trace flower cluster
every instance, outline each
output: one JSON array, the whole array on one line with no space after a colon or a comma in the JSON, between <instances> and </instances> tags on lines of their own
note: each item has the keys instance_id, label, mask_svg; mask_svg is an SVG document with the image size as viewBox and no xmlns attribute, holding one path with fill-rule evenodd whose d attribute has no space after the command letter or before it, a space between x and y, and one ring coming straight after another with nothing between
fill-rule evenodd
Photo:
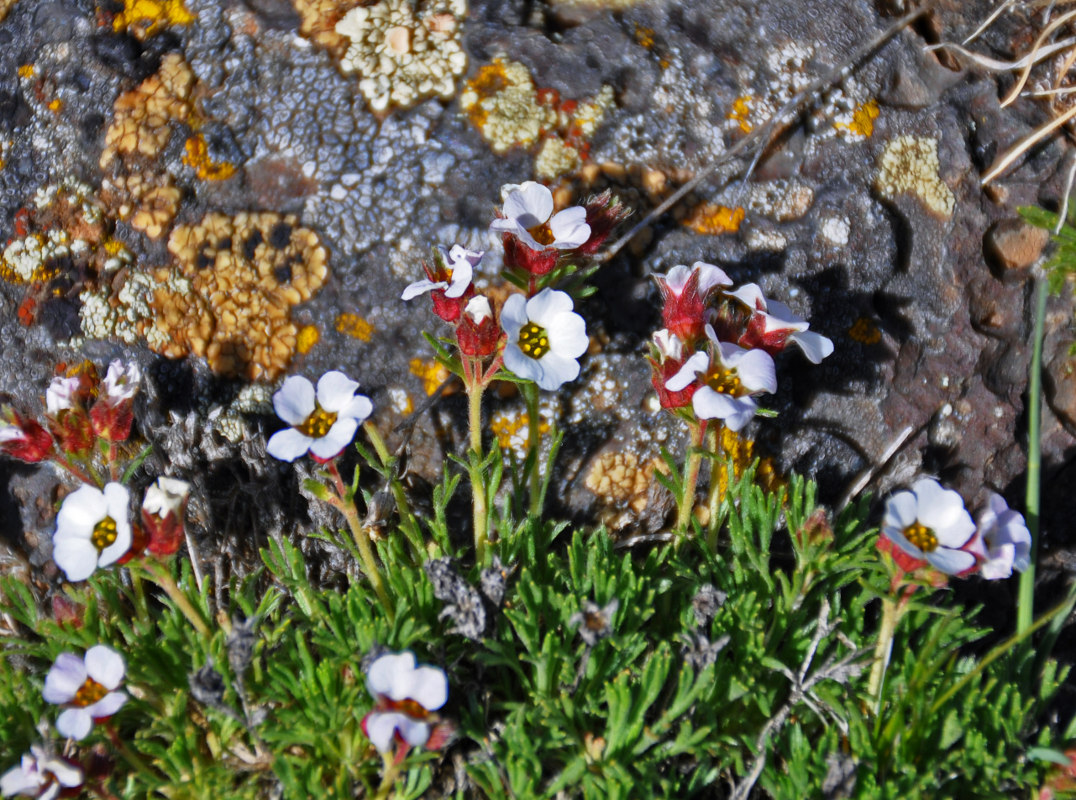
<instances>
[{"instance_id":1,"label":"flower cluster","mask_svg":"<svg viewBox=\"0 0 1076 800\"><path fill-rule=\"evenodd\" d=\"M786 305L765 298L757 284L747 284L735 291L729 289L733 283L723 269L698 261L692 267L678 266L656 279L663 301L662 317L664 328L653 334L649 358L652 368L652 381L662 407L696 420L720 419L731 431L740 431L758 411L757 395L776 391L776 370L773 357L792 342L815 364L834 351L831 340L808 329L809 323L795 315Z\"/></svg>"},{"instance_id":2,"label":"flower cluster","mask_svg":"<svg viewBox=\"0 0 1076 800\"><path fill-rule=\"evenodd\" d=\"M1000 495L992 492L976 526L957 491L943 489L935 479L923 478L916 482L910 491L899 491L887 500L881 528L883 539L879 547L892 552L900 568L906 572L928 565L944 574L962 576L978 572L984 579L993 580L1010 577L1013 570L1022 571L1029 565L1031 538L1023 518L1018 512L1011 510Z\"/></svg>"}]
</instances>

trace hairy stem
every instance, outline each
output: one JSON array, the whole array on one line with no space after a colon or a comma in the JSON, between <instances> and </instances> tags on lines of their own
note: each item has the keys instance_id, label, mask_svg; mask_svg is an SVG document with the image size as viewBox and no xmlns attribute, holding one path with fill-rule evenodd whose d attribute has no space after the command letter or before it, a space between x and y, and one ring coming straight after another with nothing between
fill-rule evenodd
<instances>
[{"instance_id":1,"label":"hairy stem","mask_svg":"<svg viewBox=\"0 0 1076 800\"><path fill-rule=\"evenodd\" d=\"M702 460L702 447L704 440L706 428L706 420L699 420L691 426L691 436L684 471L684 478L678 511L676 530L681 533L685 533L688 529L695 502L696 488Z\"/></svg>"},{"instance_id":2,"label":"hairy stem","mask_svg":"<svg viewBox=\"0 0 1076 800\"><path fill-rule=\"evenodd\" d=\"M711 551L716 550L719 521L719 511L723 496L721 475L725 465L725 454L723 446L722 423L716 422L708 428L707 437L708 447L711 454L711 466L708 502L709 517L707 531L707 543Z\"/></svg>"},{"instance_id":3,"label":"hairy stem","mask_svg":"<svg viewBox=\"0 0 1076 800\"><path fill-rule=\"evenodd\" d=\"M540 459L541 439L539 391L537 384L529 383L523 385L523 393L526 400L528 421L528 442L529 456L532 466L529 476L530 502L529 511L531 518L541 516L542 508Z\"/></svg>"},{"instance_id":4,"label":"hairy stem","mask_svg":"<svg viewBox=\"0 0 1076 800\"><path fill-rule=\"evenodd\" d=\"M331 504L343 513L362 559L367 577L390 620L394 619L394 607L382 581L369 537L363 527L357 511L351 499L334 460L328 466L335 485L336 495L330 499Z\"/></svg>"},{"instance_id":5,"label":"hairy stem","mask_svg":"<svg viewBox=\"0 0 1076 800\"><path fill-rule=\"evenodd\" d=\"M476 563L480 564L484 563L488 538L488 513L485 486L485 477L479 467L483 457L482 440L482 423L481 404L484 386L479 379L468 380L470 442L471 456L469 460L469 475L472 487L473 509L473 521Z\"/></svg>"},{"instance_id":6,"label":"hairy stem","mask_svg":"<svg viewBox=\"0 0 1076 800\"><path fill-rule=\"evenodd\" d=\"M896 599L886 596L883 600L883 613L877 641L874 652L874 657L868 684L868 694L876 698L876 713L881 708L881 690L883 679L891 657L893 637L899 620L902 615L901 607Z\"/></svg>"}]
</instances>

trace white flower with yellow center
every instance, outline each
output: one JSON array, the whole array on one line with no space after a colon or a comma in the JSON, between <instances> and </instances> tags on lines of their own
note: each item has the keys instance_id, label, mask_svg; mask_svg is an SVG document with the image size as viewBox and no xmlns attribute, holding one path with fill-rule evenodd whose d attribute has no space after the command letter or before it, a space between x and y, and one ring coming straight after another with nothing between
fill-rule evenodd
<instances>
[{"instance_id":1,"label":"white flower with yellow center","mask_svg":"<svg viewBox=\"0 0 1076 800\"><path fill-rule=\"evenodd\" d=\"M977 551L983 559L979 570L982 577L988 580L1009 578L1014 570L1024 572L1030 565L1031 536L1024 519L1020 513L1009 508L1004 498L991 491L988 500L988 506L980 515L978 524Z\"/></svg>"},{"instance_id":2,"label":"white flower with yellow center","mask_svg":"<svg viewBox=\"0 0 1076 800\"><path fill-rule=\"evenodd\" d=\"M85 484L64 499L57 517L57 528L53 538L53 558L70 582L87 579L96 568L110 565L120 559L131 548L132 534L129 518L129 492L123 485L113 482L106 485L103 490Z\"/></svg>"},{"instance_id":3,"label":"white flower with yellow center","mask_svg":"<svg viewBox=\"0 0 1076 800\"><path fill-rule=\"evenodd\" d=\"M896 545L915 558L928 561L935 569L954 576L964 572L976 565L976 557L962 548L968 545L976 531L976 527L959 494L955 491L943 489L935 479L923 478L914 484L911 491L899 491L887 500L882 523L882 533Z\"/></svg>"},{"instance_id":4,"label":"white flower with yellow center","mask_svg":"<svg viewBox=\"0 0 1076 800\"><path fill-rule=\"evenodd\" d=\"M506 301L501 312L501 325L507 336L504 357L505 367L518 376L536 382L541 389L554 390L578 376L580 367L577 359L586 351L589 343L582 317L573 312L573 299L566 293L547 288L528 300L518 294L511 295Z\"/></svg>"},{"instance_id":5,"label":"white flower with yellow center","mask_svg":"<svg viewBox=\"0 0 1076 800\"><path fill-rule=\"evenodd\" d=\"M549 247L561 250L570 250L585 244L590 237L591 230L586 221L586 209L581 206L570 207L553 215L554 203L551 191L541 184L531 180L518 185L508 184L502 188L504 218L494 220L490 227L493 231L512 234L532 250L539 251Z\"/></svg>"},{"instance_id":6,"label":"white flower with yellow center","mask_svg":"<svg viewBox=\"0 0 1076 800\"><path fill-rule=\"evenodd\" d=\"M462 296L472 282L474 269L482 259L485 251L471 251L457 244L449 249L438 244L439 257L433 271L428 270L428 279L411 283L401 295L401 299L406 301L425 293L436 290L443 290L445 297L454 299Z\"/></svg>"},{"instance_id":7,"label":"white flower with yellow center","mask_svg":"<svg viewBox=\"0 0 1076 800\"><path fill-rule=\"evenodd\" d=\"M38 800L55 800L63 790L80 786L83 781L83 773L78 767L60 758L51 755L38 745L31 745L31 752L22 756L20 763L0 776L0 795L6 797L18 795L38 798Z\"/></svg>"},{"instance_id":8,"label":"white flower with yellow center","mask_svg":"<svg viewBox=\"0 0 1076 800\"><path fill-rule=\"evenodd\" d=\"M318 461L328 461L337 456L353 439L358 427L372 412L372 404L366 396L354 394L360 385L339 371L329 371L319 379L316 391L312 383L304 377L290 376L273 396L274 408L278 416L292 427L277 432L270 439L267 446L268 453L277 459L292 462L309 452Z\"/></svg>"},{"instance_id":9,"label":"white flower with yellow center","mask_svg":"<svg viewBox=\"0 0 1076 800\"><path fill-rule=\"evenodd\" d=\"M776 372L772 357L762 350L755 349L747 350L734 344L718 341L712 327L708 325L705 332L711 343L710 352L696 352L686 361L678 372L666 381L665 386L669 391L680 392L697 380L699 385L692 397L692 407L697 419L721 419L731 431L740 431L753 417L759 408L753 394L776 391Z\"/></svg>"},{"instance_id":10,"label":"white flower with yellow center","mask_svg":"<svg viewBox=\"0 0 1076 800\"><path fill-rule=\"evenodd\" d=\"M367 672L367 688L377 700L377 707L362 719L363 730L381 754L389 752L394 738L398 737L411 746L426 746L433 728L431 713L445 705L448 695L448 683L446 673L439 668L425 665L417 666L415 657L410 651L397 654L386 654L373 661Z\"/></svg>"},{"instance_id":11,"label":"white flower with yellow center","mask_svg":"<svg viewBox=\"0 0 1076 800\"><path fill-rule=\"evenodd\" d=\"M116 691L125 678L125 665L123 657L105 645L96 645L88 650L83 659L70 652L60 653L46 677L43 698L49 703L68 706L57 718L56 728L62 735L78 740L84 738L92 729L95 720L104 719L116 713L126 703L127 695L121 691Z\"/></svg>"}]
</instances>

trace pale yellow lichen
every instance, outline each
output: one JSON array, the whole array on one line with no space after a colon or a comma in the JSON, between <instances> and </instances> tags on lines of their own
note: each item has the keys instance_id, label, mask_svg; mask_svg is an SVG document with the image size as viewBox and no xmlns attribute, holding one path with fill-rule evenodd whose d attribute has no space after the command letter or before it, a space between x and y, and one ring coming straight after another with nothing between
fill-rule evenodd
<instances>
[{"instance_id":1,"label":"pale yellow lichen","mask_svg":"<svg viewBox=\"0 0 1076 800\"><path fill-rule=\"evenodd\" d=\"M655 458L644 464L635 454L628 452L606 452L595 461L588 472L585 481L586 488L606 503L625 503L637 513L645 509L648 502L648 494L659 459Z\"/></svg>"},{"instance_id":2,"label":"pale yellow lichen","mask_svg":"<svg viewBox=\"0 0 1076 800\"><path fill-rule=\"evenodd\" d=\"M901 194L908 193L917 197L934 213L946 219L951 216L955 206L955 196L939 175L940 165L936 138L905 135L893 139L888 143L880 161L874 184L879 193L886 198L893 199Z\"/></svg>"}]
</instances>

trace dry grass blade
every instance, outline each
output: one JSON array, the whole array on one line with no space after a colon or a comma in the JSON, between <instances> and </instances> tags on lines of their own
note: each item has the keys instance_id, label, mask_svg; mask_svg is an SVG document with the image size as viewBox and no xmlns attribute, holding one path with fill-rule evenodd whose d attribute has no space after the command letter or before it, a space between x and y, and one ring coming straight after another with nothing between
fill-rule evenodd
<instances>
[{"instance_id":1,"label":"dry grass blade","mask_svg":"<svg viewBox=\"0 0 1076 800\"><path fill-rule=\"evenodd\" d=\"M1054 19L1042 31L1034 43L1031 54L1035 54L1043 47L1045 42L1053 33L1076 17L1076 9ZM1001 103L1002 108L1008 106L1019 96L1029 78L1033 63L1029 63L1024 66L1019 78L1006 97Z\"/></svg>"},{"instance_id":2,"label":"dry grass blade","mask_svg":"<svg viewBox=\"0 0 1076 800\"><path fill-rule=\"evenodd\" d=\"M968 45L982 34L985 30L989 28L993 23L1007 8L1013 4L1014 0L1005 0L979 27L962 42L963 45Z\"/></svg>"},{"instance_id":3,"label":"dry grass blade","mask_svg":"<svg viewBox=\"0 0 1076 800\"><path fill-rule=\"evenodd\" d=\"M1002 72L1031 67L1057 53L1076 45L1076 37L1070 37L1061 41L1043 47L1038 50L1034 51L1015 61L1004 61L991 58L975 52L953 43L941 43L924 48L928 53L936 50L946 50L953 51L986 69L998 72Z\"/></svg>"},{"instance_id":4,"label":"dry grass blade","mask_svg":"<svg viewBox=\"0 0 1076 800\"><path fill-rule=\"evenodd\" d=\"M1076 116L1076 104L1060 116L1043 125L1036 129L1012 148L997 159L981 180L981 185L985 186L1004 171L1021 155L1047 136L1065 124Z\"/></svg>"}]
</instances>

